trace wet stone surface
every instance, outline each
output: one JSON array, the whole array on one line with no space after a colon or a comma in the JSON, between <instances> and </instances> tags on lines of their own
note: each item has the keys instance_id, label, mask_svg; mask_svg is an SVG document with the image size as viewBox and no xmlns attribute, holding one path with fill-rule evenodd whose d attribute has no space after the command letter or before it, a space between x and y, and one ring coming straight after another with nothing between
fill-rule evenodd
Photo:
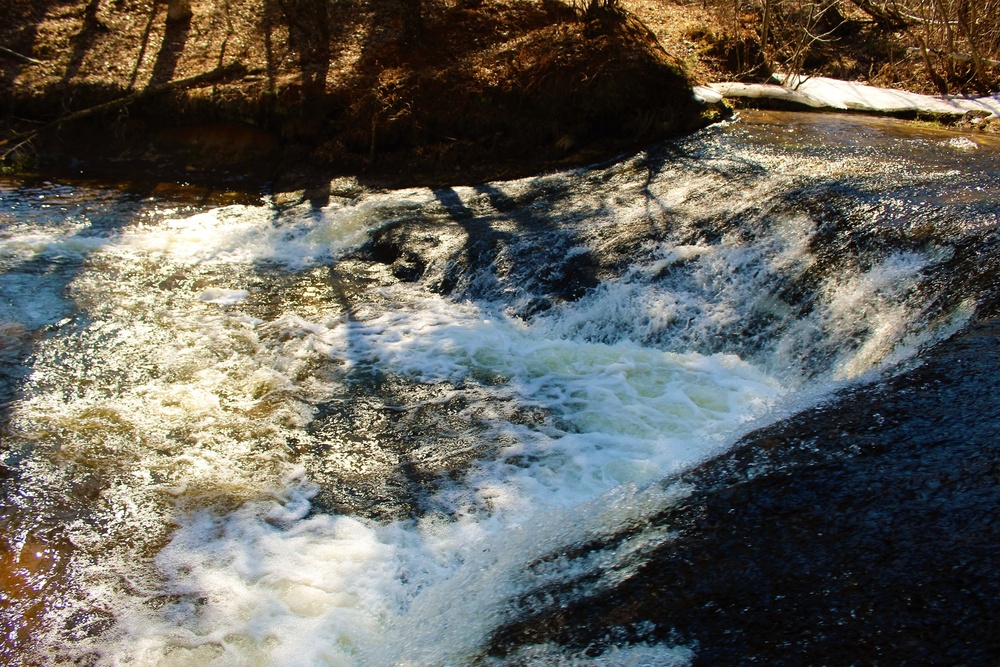
<instances>
[{"instance_id":1,"label":"wet stone surface","mask_svg":"<svg viewBox=\"0 0 1000 667\"><path fill-rule=\"evenodd\" d=\"M601 595L565 599L497 633L493 649L501 654L517 644L553 641L598 652L609 645L656 639L695 646L695 665L997 664L1000 654L996 631L1000 610L1000 524L995 511L1000 501L1000 384L994 364L1000 353L1000 321L983 322L937 346L917 369L863 389L845 392L832 402L747 436L736 448L680 478L696 489L689 498L645 528L670 527L678 538L656 550L633 576Z\"/></svg>"}]
</instances>

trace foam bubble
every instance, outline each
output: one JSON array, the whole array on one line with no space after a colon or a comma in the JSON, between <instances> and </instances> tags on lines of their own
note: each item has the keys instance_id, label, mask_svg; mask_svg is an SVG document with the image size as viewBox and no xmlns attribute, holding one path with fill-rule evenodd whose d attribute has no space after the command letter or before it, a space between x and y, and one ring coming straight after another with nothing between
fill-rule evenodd
<instances>
[{"instance_id":1,"label":"foam bubble","mask_svg":"<svg viewBox=\"0 0 1000 667\"><path fill-rule=\"evenodd\" d=\"M979 145L974 141L967 137L954 137L941 143L948 147L958 151L967 152L975 151L979 150Z\"/></svg>"}]
</instances>

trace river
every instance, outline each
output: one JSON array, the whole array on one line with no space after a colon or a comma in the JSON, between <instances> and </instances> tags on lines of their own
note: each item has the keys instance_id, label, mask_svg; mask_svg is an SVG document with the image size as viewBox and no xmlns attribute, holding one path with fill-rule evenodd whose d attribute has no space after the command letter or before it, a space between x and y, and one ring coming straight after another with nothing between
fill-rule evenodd
<instances>
[{"instance_id":1,"label":"river","mask_svg":"<svg viewBox=\"0 0 1000 667\"><path fill-rule=\"evenodd\" d=\"M318 193L250 194L187 186L34 180L0 181L0 524L0 656L10 665L457 665L996 664L1000 657L1000 452L997 301L1000 139L846 115L745 112L743 118L589 168L505 182L387 191L344 177Z\"/></svg>"}]
</instances>

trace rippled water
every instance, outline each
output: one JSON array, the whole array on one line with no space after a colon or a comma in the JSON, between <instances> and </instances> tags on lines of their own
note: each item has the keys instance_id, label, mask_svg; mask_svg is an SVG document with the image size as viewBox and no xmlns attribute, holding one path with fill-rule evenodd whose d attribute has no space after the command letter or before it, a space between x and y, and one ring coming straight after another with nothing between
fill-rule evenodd
<instances>
[{"instance_id":1,"label":"rippled water","mask_svg":"<svg viewBox=\"0 0 1000 667\"><path fill-rule=\"evenodd\" d=\"M700 648L685 639L625 639L597 651L541 642L489 657L497 631L554 603L539 592L586 580L588 596L612 591L676 533L667 525L635 531L694 491L670 480L718 455L756 428L777 424L843 390L919 364L923 351L992 308L999 181L997 142L888 122L817 115L758 114L591 169L475 186L379 192L342 178L323 201L287 195L237 203L229 194L41 182L0 182L0 332L3 522L0 562L4 659L11 664L292 665L689 664ZM626 534L580 556L579 547Z\"/></svg>"}]
</instances>

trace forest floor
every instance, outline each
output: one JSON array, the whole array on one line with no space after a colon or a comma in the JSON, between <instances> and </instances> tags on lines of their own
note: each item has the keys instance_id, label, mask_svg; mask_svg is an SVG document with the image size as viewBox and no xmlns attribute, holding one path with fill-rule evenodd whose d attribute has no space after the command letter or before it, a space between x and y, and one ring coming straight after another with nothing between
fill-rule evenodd
<instances>
[{"instance_id":1,"label":"forest floor","mask_svg":"<svg viewBox=\"0 0 1000 667\"><path fill-rule=\"evenodd\" d=\"M643 143L697 128L719 117L720 109L701 109L690 100L689 85L731 79L764 81L770 74L754 37L739 17L707 4L670 0L624 0L593 4L592 10L554 0L424 0L420 21L414 21L406 0L193 0L193 17L181 22L166 22L166 4L155 0L7 0L0 4L0 152L6 171L128 172L273 183L352 173L392 186L517 176L547 168L587 163ZM921 92L934 92L918 59L859 15L839 29L844 33L807 63L811 72Z\"/></svg>"}]
</instances>

